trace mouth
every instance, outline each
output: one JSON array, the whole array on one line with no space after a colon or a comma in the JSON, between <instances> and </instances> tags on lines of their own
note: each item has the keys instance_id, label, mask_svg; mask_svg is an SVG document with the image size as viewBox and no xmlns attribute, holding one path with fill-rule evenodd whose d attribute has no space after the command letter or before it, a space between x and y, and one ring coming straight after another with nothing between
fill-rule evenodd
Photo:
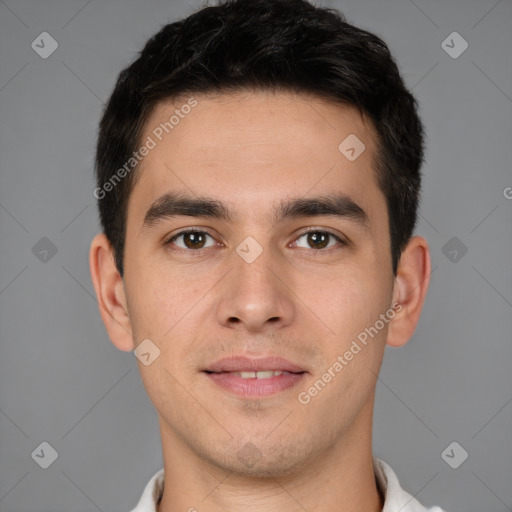
<instances>
[{"instance_id":1,"label":"mouth","mask_svg":"<svg viewBox=\"0 0 512 512\"><path fill-rule=\"evenodd\" d=\"M235 356L217 361L203 371L212 383L233 394L249 397L259 398L287 390L298 385L308 372L296 364L276 356L255 359L242 356Z\"/></svg>"},{"instance_id":2,"label":"mouth","mask_svg":"<svg viewBox=\"0 0 512 512\"><path fill-rule=\"evenodd\" d=\"M213 373L218 374L222 373L226 373L244 379L267 379L284 374L294 374L305 373L303 372L290 372L282 370L261 370L259 371L245 371L223 372L213 372L207 371L205 372L211 374Z\"/></svg>"}]
</instances>

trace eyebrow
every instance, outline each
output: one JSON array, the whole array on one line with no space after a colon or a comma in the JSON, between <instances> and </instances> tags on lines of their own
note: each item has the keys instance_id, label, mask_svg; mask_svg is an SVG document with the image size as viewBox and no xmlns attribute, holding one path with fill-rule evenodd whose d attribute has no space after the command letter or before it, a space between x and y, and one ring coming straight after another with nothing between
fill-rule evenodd
<instances>
[{"instance_id":1,"label":"eyebrow","mask_svg":"<svg viewBox=\"0 0 512 512\"><path fill-rule=\"evenodd\" d=\"M275 223L281 222L285 220L307 217L326 216L333 216L348 219L369 230L369 217L365 210L352 199L348 194L336 193L309 198L301 197L282 201L274 211L273 218ZM149 229L161 221L178 216L185 216L217 219L233 223L238 217L234 210L226 204L216 199L207 197L196 197L181 193L166 193L151 204L145 215L142 229Z\"/></svg>"}]
</instances>

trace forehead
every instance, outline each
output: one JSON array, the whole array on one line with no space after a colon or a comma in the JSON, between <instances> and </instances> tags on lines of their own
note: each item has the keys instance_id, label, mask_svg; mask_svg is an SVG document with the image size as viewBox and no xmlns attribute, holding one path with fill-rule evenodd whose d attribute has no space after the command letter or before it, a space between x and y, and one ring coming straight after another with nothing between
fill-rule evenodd
<instances>
[{"instance_id":1,"label":"forehead","mask_svg":"<svg viewBox=\"0 0 512 512\"><path fill-rule=\"evenodd\" d=\"M357 198L369 211L383 207L384 199L377 187L373 163L377 146L372 124L361 116L355 107L335 103L310 96L281 92L243 92L225 94L185 96L157 104L145 125L141 139L142 144L150 140L152 148L139 164L138 177L131 195L129 210L138 210L138 218L145 213L141 210L166 192L186 192L190 195L217 197L229 203L232 207L255 217L287 195L295 197L340 192Z\"/></svg>"}]
</instances>

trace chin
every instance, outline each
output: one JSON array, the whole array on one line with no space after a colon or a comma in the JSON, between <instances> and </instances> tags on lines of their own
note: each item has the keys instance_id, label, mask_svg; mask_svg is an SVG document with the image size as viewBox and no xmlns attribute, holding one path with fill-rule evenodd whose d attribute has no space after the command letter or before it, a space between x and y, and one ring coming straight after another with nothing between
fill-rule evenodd
<instances>
[{"instance_id":1,"label":"chin","mask_svg":"<svg viewBox=\"0 0 512 512\"><path fill-rule=\"evenodd\" d=\"M257 441L253 442L249 441L241 444L232 450L212 453L207 457L213 465L235 474L259 478L272 478L290 475L302 470L313 454L305 448L305 443L297 440L284 445L282 437L276 444L269 443L268 440L261 442Z\"/></svg>"}]
</instances>

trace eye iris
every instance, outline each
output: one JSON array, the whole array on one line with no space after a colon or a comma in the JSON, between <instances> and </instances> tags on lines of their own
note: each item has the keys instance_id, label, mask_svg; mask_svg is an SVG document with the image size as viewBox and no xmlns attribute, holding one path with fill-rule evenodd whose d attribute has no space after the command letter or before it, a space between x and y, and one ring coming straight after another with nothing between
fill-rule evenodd
<instances>
[{"instance_id":1,"label":"eye iris","mask_svg":"<svg viewBox=\"0 0 512 512\"><path fill-rule=\"evenodd\" d=\"M190 232L183 235L185 245L189 248L193 249L202 248L205 242L205 237L203 233L194 232Z\"/></svg>"},{"instance_id":2,"label":"eye iris","mask_svg":"<svg viewBox=\"0 0 512 512\"><path fill-rule=\"evenodd\" d=\"M325 233L317 232L312 232L308 234L308 243L315 246L315 248L322 248L326 247L328 243L328 239L329 235Z\"/></svg>"},{"instance_id":3,"label":"eye iris","mask_svg":"<svg viewBox=\"0 0 512 512\"><path fill-rule=\"evenodd\" d=\"M205 237L204 233L198 232L190 232L182 234L183 239L186 246L190 249L195 249L202 248L205 243ZM323 248L327 246L329 241L329 234L322 232L311 232L307 234L308 243L316 248Z\"/></svg>"}]
</instances>

